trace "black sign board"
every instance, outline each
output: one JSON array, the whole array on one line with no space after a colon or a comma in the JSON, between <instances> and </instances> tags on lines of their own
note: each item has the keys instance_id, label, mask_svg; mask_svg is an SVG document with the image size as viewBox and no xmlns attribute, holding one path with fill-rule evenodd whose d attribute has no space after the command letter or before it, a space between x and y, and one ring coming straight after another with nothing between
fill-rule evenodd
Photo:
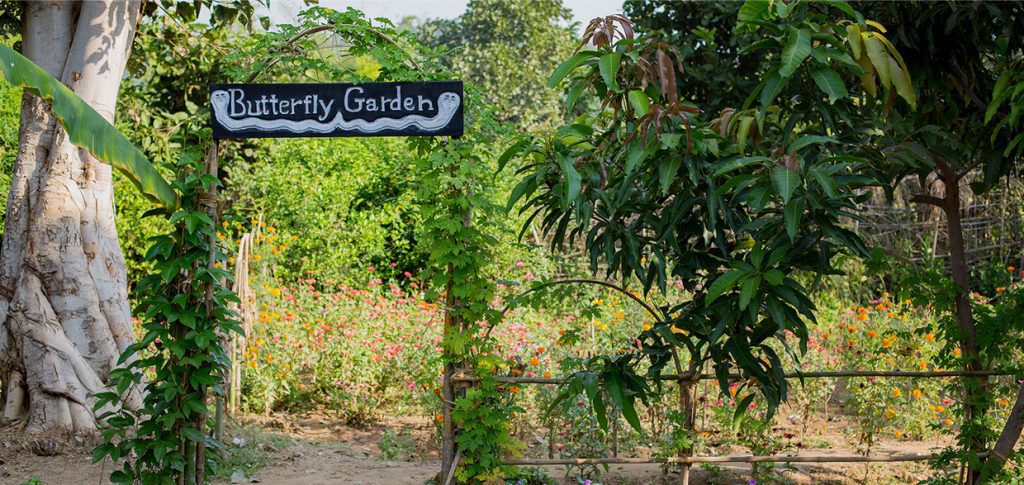
<instances>
[{"instance_id":1,"label":"black sign board","mask_svg":"<svg viewBox=\"0 0 1024 485\"><path fill-rule=\"evenodd\" d=\"M463 132L463 83L459 81L409 82L346 84L210 84L210 94L213 137L217 139L236 138L381 136L461 136Z\"/></svg>"}]
</instances>

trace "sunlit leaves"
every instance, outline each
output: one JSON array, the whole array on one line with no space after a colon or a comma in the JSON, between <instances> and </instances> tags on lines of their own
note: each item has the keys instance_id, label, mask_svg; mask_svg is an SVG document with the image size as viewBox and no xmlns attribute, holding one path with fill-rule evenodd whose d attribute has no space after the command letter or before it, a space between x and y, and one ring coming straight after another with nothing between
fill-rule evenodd
<instances>
[{"instance_id":1,"label":"sunlit leaves","mask_svg":"<svg viewBox=\"0 0 1024 485\"><path fill-rule=\"evenodd\" d=\"M52 112L64 127L72 143L85 149L97 159L113 166L127 176L138 189L150 199L160 204L169 212L179 207L178 195L139 149L132 144L104 118L66 86L29 60L6 45L0 44L0 66L7 81L51 102Z\"/></svg>"}]
</instances>

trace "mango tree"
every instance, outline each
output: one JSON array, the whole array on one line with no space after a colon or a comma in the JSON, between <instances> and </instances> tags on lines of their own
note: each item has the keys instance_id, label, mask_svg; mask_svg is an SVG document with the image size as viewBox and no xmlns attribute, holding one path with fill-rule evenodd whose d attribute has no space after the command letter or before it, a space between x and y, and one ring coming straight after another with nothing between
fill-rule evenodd
<instances>
[{"instance_id":1,"label":"mango tree","mask_svg":"<svg viewBox=\"0 0 1024 485\"><path fill-rule=\"evenodd\" d=\"M603 268L606 277L637 280L646 292L665 289L668 279L678 279L695 292L690 300L661 305L659 322L638 336L641 346L635 352L589 360L590 368L578 374L562 394L563 398L602 382L610 398L634 427L640 426L633 403L649 396L648 380L661 374L678 347L686 350L696 368L709 361L725 394L734 380L741 382L738 417L759 392L767 401L770 415L788 395L782 351L798 362L808 339L806 321L815 321L814 306L796 274L834 274L833 258L844 251L864 257L869 253L859 237L841 225L840 218L850 217L873 180L858 174L867 168L864 160L853 155L857 148L834 137L873 112L849 99L840 77L860 75L865 69L853 60L847 40L851 28L870 30L864 18L844 2L793 6L786 19L754 19L768 3L745 6L740 16L767 28L756 47L781 49L777 64L764 74L743 105L708 114L679 96L687 82L674 47L656 37L636 36L629 21L620 15L596 20L587 27L580 49L552 74L552 85L568 78L567 110L584 101L596 106L548 137L524 137L506 156L522 152L521 179L508 205L539 219L557 248L579 243L586 248L593 272ZM599 415L605 407L600 392L588 392ZM914 97L900 86L908 102Z\"/></svg>"}]
</instances>

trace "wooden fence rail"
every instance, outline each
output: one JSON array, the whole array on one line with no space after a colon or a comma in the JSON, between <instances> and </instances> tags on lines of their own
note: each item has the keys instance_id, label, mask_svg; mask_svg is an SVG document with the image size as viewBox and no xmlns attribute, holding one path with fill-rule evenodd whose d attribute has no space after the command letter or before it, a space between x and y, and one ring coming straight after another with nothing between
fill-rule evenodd
<instances>
[{"instance_id":1,"label":"wooden fence rail","mask_svg":"<svg viewBox=\"0 0 1024 485\"><path fill-rule=\"evenodd\" d=\"M506 465L523 466L598 465L682 464L684 469L682 484L689 484L689 469L692 464L724 464L729 461L741 464L759 464L763 462L786 462L791 465L800 462L813 462L818 465L827 462L870 462L925 461L935 458L935 454L906 454L868 455L853 454L819 455L745 455L641 457L616 456L599 458L511 458L504 461ZM785 379L858 378L907 378L918 379L980 377L985 376L1017 376L1018 372L1002 370L835 370L831 371L785 372ZM691 385L697 381L709 381L719 379L716 373L668 373L654 378L663 381L677 381ZM496 377L496 381L505 384L524 384L559 385L566 382L567 378L538 378ZM477 382L479 378L465 374L451 377L453 382L471 384ZM729 379L743 379L739 374L729 374ZM982 452L977 457L986 457L988 453ZM445 483L452 482L450 477Z\"/></svg>"}]
</instances>

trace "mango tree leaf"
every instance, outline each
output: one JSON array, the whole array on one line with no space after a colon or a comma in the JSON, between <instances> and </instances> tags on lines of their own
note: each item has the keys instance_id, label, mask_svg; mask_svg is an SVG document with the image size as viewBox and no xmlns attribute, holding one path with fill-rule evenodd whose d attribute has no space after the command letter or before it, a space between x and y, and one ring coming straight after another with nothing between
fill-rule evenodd
<instances>
[{"instance_id":1,"label":"mango tree leaf","mask_svg":"<svg viewBox=\"0 0 1024 485\"><path fill-rule=\"evenodd\" d=\"M770 161L770 158L763 156L753 156L749 157L743 157L731 160L722 164L715 170L714 175L717 176L752 165L765 162Z\"/></svg>"},{"instance_id":2,"label":"mango tree leaf","mask_svg":"<svg viewBox=\"0 0 1024 485\"><path fill-rule=\"evenodd\" d=\"M772 174L772 180L777 192L782 198L784 203L788 203L796 189L800 184L800 178L799 174L783 166L776 166Z\"/></svg>"},{"instance_id":3,"label":"mango tree leaf","mask_svg":"<svg viewBox=\"0 0 1024 485\"><path fill-rule=\"evenodd\" d=\"M650 105L648 96L639 90L633 90L629 92L628 97L630 103L633 107L637 117L641 117L647 114L650 110Z\"/></svg>"},{"instance_id":4,"label":"mango tree leaf","mask_svg":"<svg viewBox=\"0 0 1024 485\"><path fill-rule=\"evenodd\" d=\"M909 73L900 65L896 59L889 57L888 61L890 68L890 77L893 85L898 95L904 99L912 108L916 109L916 94L913 88L910 78Z\"/></svg>"},{"instance_id":5,"label":"mango tree leaf","mask_svg":"<svg viewBox=\"0 0 1024 485\"><path fill-rule=\"evenodd\" d=\"M784 206L784 220L787 233L791 240L795 240L800 221L804 208L805 203L801 200L792 200Z\"/></svg>"},{"instance_id":6,"label":"mango tree leaf","mask_svg":"<svg viewBox=\"0 0 1024 485\"><path fill-rule=\"evenodd\" d=\"M579 195L581 187L582 178L572 162L572 160L558 153L557 157L558 163L563 172L565 188L563 196L562 205L563 210L567 210L570 205Z\"/></svg>"},{"instance_id":7,"label":"mango tree leaf","mask_svg":"<svg viewBox=\"0 0 1024 485\"><path fill-rule=\"evenodd\" d=\"M788 80L784 78L776 71L767 78L759 98L762 110L766 109L775 99L784 87Z\"/></svg>"},{"instance_id":8,"label":"mango tree leaf","mask_svg":"<svg viewBox=\"0 0 1024 485\"><path fill-rule=\"evenodd\" d=\"M789 152L798 152L807 146L826 143L838 143L838 140L831 137L819 135L807 135L809 136L804 136L794 141L789 147Z\"/></svg>"},{"instance_id":9,"label":"mango tree leaf","mask_svg":"<svg viewBox=\"0 0 1024 485\"><path fill-rule=\"evenodd\" d=\"M761 282L761 276L754 276L745 280L741 285L739 305L741 310L746 309L749 304L751 299L759 287Z\"/></svg>"},{"instance_id":10,"label":"mango tree leaf","mask_svg":"<svg viewBox=\"0 0 1024 485\"><path fill-rule=\"evenodd\" d=\"M622 54L621 52L612 52L604 55L599 59L599 70L606 85L610 89L614 91L619 91L620 88L616 78L618 69L620 65Z\"/></svg>"},{"instance_id":11,"label":"mango tree leaf","mask_svg":"<svg viewBox=\"0 0 1024 485\"><path fill-rule=\"evenodd\" d=\"M864 46L872 65L877 73L883 86L891 86L891 81L889 57L884 46L878 39L871 35L864 35L863 40Z\"/></svg>"},{"instance_id":12,"label":"mango tree leaf","mask_svg":"<svg viewBox=\"0 0 1024 485\"><path fill-rule=\"evenodd\" d=\"M50 101L53 114L65 129L72 143L86 150L97 159L108 164L122 172L148 198L161 205L170 213L180 206L178 194L149 161L143 153L131 143L104 118L66 86L31 61L7 46L0 44L0 61L4 76L11 85L21 87L33 94Z\"/></svg>"},{"instance_id":13,"label":"mango tree leaf","mask_svg":"<svg viewBox=\"0 0 1024 485\"><path fill-rule=\"evenodd\" d=\"M559 82L567 76L570 72L589 59L600 54L595 51L584 51L574 55L565 61L554 70L547 83L548 87L555 88Z\"/></svg>"},{"instance_id":14,"label":"mango tree leaf","mask_svg":"<svg viewBox=\"0 0 1024 485\"><path fill-rule=\"evenodd\" d=\"M748 394L739 401L733 417L732 424L733 432L737 433L744 419L746 411L753 400L756 394Z\"/></svg>"},{"instance_id":15,"label":"mango tree leaf","mask_svg":"<svg viewBox=\"0 0 1024 485\"><path fill-rule=\"evenodd\" d=\"M845 84L836 72L831 67L825 66L818 66L811 70L811 76L815 83L821 91L828 95L830 103L834 103L836 100L846 98L849 94Z\"/></svg>"},{"instance_id":16,"label":"mango tree leaf","mask_svg":"<svg viewBox=\"0 0 1024 485\"><path fill-rule=\"evenodd\" d=\"M790 77L800 65L811 53L811 33L806 29L789 28L787 40L783 48L779 74L784 78Z\"/></svg>"},{"instance_id":17,"label":"mango tree leaf","mask_svg":"<svg viewBox=\"0 0 1024 485\"><path fill-rule=\"evenodd\" d=\"M769 12L770 6L770 2L767 0L747 0L740 8L737 15L737 21L741 24L762 20L766 17Z\"/></svg>"},{"instance_id":18,"label":"mango tree leaf","mask_svg":"<svg viewBox=\"0 0 1024 485\"><path fill-rule=\"evenodd\" d=\"M772 269L764 273L763 277L766 282L773 286L777 286L783 283L784 275L780 270L776 269Z\"/></svg>"},{"instance_id":19,"label":"mango tree leaf","mask_svg":"<svg viewBox=\"0 0 1024 485\"><path fill-rule=\"evenodd\" d=\"M680 167L681 163L681 159L678 157L670 157L668 161L663 161L659 166L659 183L660 189L663 193L667 191Z\"/></svg>"},{"instance_id":20,"label":"mango tree leaf","mask_svg":"<svg viewBox=\"0 0 1024 485\"><path fill-rule=\"evenodd\" d=\"M862 47L860 24L852 23L847 26L847 40L850 46L854 59L861 59Z\"/></svg>"},{"instance_id":21,"label":"mango tree leaf","mask_svg":"<svg viewBox=\"0 0 1024 485\"><path fill-rule=\"evenodd\" d=\"M741 270L732 270L718 277L709 287L705 299L705 307L709 306L712 302L725 292L730 290L736 285L739 278L747 273Z\"/></svg>"}]
</instances>

